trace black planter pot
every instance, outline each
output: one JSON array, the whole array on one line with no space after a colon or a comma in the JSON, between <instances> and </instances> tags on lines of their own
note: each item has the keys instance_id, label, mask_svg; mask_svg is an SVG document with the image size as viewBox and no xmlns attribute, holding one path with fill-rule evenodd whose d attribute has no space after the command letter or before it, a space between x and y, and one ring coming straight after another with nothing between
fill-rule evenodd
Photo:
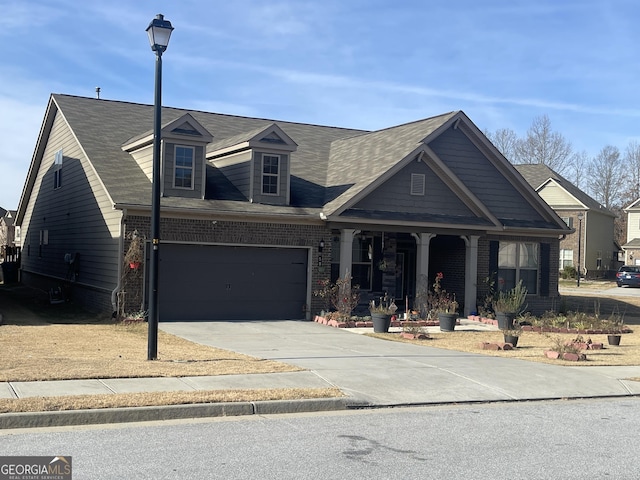
<instances>
[{"instance_id":1,"label":"black planter pot","mask_svg":"<svg viewBox=\"0 0 640 480\"><path fill-rule=\"evenodd\" d=\"M516 315L515 313L507 312L496 312L496 319L498 323L498 328L501 330L507 330L512 329Z\"/></svg>"},{"instance_id":2,"label":"black planter pot","mask_svg":"<svg viewBox=\"0 0 640 480\"><path fill-rule=\"evenodd\" d=\"M620 344L621 336L622 335L613 334L611 334L607 336L609 345L617 346Z\"/></svg>"},{"instance_id":3,"label":"black planter pot","mask_svg":"<svg viewBox=\"0 0 640 480\"><path fill-rule=\"evenodd\" d=\"M371 316L374 330L375 333L387 333L389 330L392 314L372 313L371 312Z\"/></svg>"},{"instance_id":4,"label":"black planter pot","mask_svg":"<svg viewBox=\"0 0 640 480\"><path fill-rule=\"evenodd\" d=\"M438 313L438 316L440 328L441 331L450 332L454 332L455 326L457 319L457 314L453 313Z\"/></svg>"},{"instance_id":5,"label":"black planter pot","mask_svg":"<svg viewBox=\"0 0 640 480\"><path fill-rule=\"evenodd\" d=\"M506 335L505 333L504 337L504 341L505 343L509 343L515 348L517 345L519 337L518 336L510 335Z\"/></svg>"}]
</instances>

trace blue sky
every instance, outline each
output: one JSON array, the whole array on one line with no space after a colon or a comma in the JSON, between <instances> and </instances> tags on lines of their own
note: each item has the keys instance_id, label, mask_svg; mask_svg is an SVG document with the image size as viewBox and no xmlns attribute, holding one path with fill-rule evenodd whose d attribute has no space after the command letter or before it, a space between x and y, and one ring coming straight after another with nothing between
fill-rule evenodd
<instances>
[{"instance_id":1,"label":"blue sky","mask_svg":"<svg viewBox=\"0 0 640 480\"><path fill-rule=\"evenodd\" d=\"M510 128L523 136L535 116L548 115L554 130L563 134L576 150L594 155L608 143L623 150L631 140L640 140L640 33L640 3L635 0L504 0L394 0L231 0L112 0L104 3L81 0L0 0L0 145L0 207L17 208L50 93L61 93L93 97L97 86L101 87L101 98L152 104L155 60L144 30L157 13L163 13L175 28L163 64L163 105L231 114L373 130L461 109L482 129Z\"/></svg>"}]
</instances>

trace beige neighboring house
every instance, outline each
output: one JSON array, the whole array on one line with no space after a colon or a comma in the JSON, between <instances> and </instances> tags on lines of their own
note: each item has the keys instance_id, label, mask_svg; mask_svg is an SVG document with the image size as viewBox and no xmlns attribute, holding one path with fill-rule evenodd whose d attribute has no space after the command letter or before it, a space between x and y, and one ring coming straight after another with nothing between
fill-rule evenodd
<instances>
[{"instance_id":1,"label":"beige neighboring house","mask_svg":"<svg viewBox=\"0 0 640 480\"><path fill-rule=\"evenodd\" d=\"M579 262L582 275L593 278L611 276L620 266L618 259L620 248L614 238L614 222L616 215L569 181L545 165L539 164L527 164L525 165L516 165L516 169L539 194L574 232L563 237L560 242L559 271L570 265L577 268ZM636 228L637 236L640 237L640 228ZM640 219L640 206L637 213ZM640 239L637 247L640 249Z\"/></svg>"},{"instance_id":2,"label":"beige neighboring house","mask_svg":"<svg viewBox=\"0 0 640 480\"><path fill-rule=\"evenodd\" d=\"M623 210L627 215L627 243L621 247L624 253L624 264L640 265L640 199L638 199Z\"/></svg>"}]
</instances>

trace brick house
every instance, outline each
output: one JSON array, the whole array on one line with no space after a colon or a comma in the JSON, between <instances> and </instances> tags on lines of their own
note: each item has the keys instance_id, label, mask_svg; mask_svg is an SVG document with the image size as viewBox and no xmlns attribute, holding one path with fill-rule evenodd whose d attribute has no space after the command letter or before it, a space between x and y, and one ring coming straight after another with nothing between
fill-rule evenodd
<instances>
[{"instance_id":1,"label":"brick house","mask_svg":"<svg viewBox=\"0 0 640 480\"><path fill-rule=\"evenodd\" d=\"M385 292L401 306L412 302L419 279L444 272L443 287L457 295L465 314L476 310L476 298L484 296L485 278L495 274L501 288L509 288L522 278L529 290L528 306L539 311L553 306L557 297L559 238L572 232L461 110L374 132L234 116L164 107L162 111L161 199L159 309L161 320L272 319L308 319L324 306L312 293L320 281L349 273L367 296L375 297ZM17 213L17 223L21 225L23 253L21 272L23 282L48 288L64 283L74 301L105 311L145 309L148 262L134 269L125 261L133 235L148 239L150 230L153 106L55 94L50 98Z\"/></svg>"},{"instance_id":2,"label":"brick house","mask_svg":"<svg viewBox=\"0 0 640 480\"><path fill-rule=\"evenodd\" d=\"M539 164L515 165L515 167L528 182L574 232L568 234L561 239L558 268L562 270L567 266L578 267L578 256L580 252L580 270L583 276L592 278L611 277L619 267L618 252L622 250L615 240L614 222L616 215L563 177L545 165Z\"/></svg>"}]
</instances>

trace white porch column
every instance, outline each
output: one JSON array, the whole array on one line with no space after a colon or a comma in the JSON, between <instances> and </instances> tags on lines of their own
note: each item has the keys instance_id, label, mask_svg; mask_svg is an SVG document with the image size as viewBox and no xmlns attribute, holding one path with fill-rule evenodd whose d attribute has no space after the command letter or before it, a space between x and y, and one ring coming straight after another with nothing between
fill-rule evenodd
<instances>
[{"instance_id":1,"label":"white porch column","mask_svg":"<svg viewBox=\"0 0 640 480\"><path fill-rule=\"evenodd\" d=\"M470 236L460 236L464 241L466 246L465 267L465 287L464 316L468 316L470 312L476 310L477 292L478 251L478 242L479 236L468 235Z\"/></svg>"},{"instance_id":2,"label":"white porch column","mask_svg":"<svg viewBox=\"0 0 640 480\"><path fill-rule=\"evenodd\" d=\"M429 273L429 250L430 240L436 235L429 233L422 233L418 234L411 234L416 240L416 285L419 285L420 276L423 274L428 277Z\"/></svg>"},{"instance_id":3,"label":"white porch column","mask_svg":"<svg viewBox=\"0 0 640 480\"><path fill-rule=\"evenodd\" d=\"M353 229L342 229L340 239L340 265L339 270L341 279L344 277L348 271L351 275L352 265L352 256L353 242L354 236L360 231Z\"/></svg>"}]
</instances>

